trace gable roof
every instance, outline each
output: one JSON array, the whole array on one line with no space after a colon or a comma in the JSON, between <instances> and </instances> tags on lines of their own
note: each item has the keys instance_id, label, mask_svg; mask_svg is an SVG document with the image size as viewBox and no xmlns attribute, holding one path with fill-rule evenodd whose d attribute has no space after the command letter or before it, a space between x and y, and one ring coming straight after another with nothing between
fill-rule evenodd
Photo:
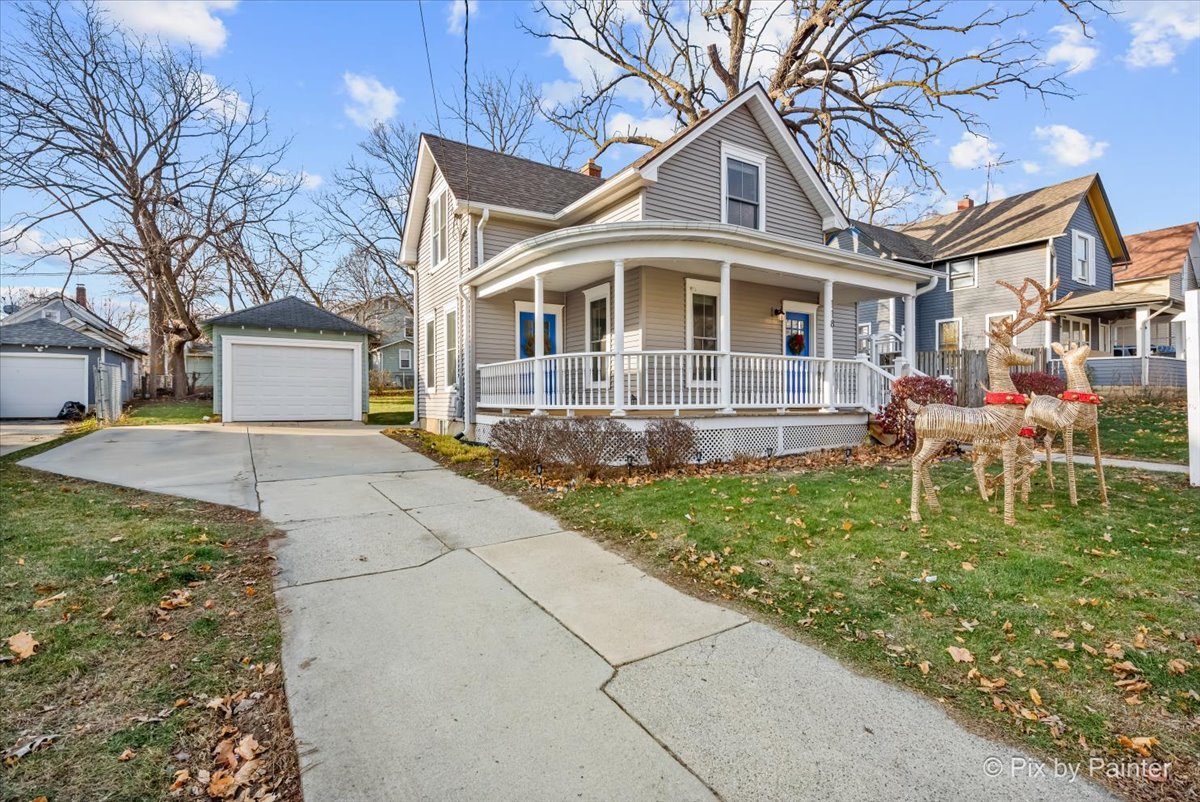
<instances>
[{"instance_id":1,"label":"gable roof","mask_svg":"<svg viewBox=\"0 0 1200 802\"><path fill-rule=\"evenodd\" d=\"M105 348L105 344L59 323L43 318L37 318L23 322L0 323L0 344L15 345L84 348L94 349Z\"/></svg>"},{"instance_id":2,"label":"gable roof","mask_svg":"<svg viewBox=\"0 0 1200 802\"><path fill-rule=\"evenodd\" d=\"M512 156L504 155L423 133L402 236L400 263L408 265L416 263L418 239L435 167L439 168L459 204L500 208L504 213L535 218L549 225L576 221L583 209L598 208L603 203L618 199L631 188L657 181L657 167L734 110L747 106L822 219L824 230L847 229L849 222L762 86L754 83L693 124L682 129L606 180Z\"/></svg>"},{"instance_id":3,"label":"gable roof","mask_svg":"<svg viewBox=\"0 0 1200 802\"><path fill-rule=\"evenodd\" d=\"M1112 290L1102 290L1073 296L1055 307L1055 313L1110 308L1124 308L1157 304L1172 304L1172 299L1166 295L1133 291L1125 289L1116 289Z\"/></svg>"},{"instance_id":4,"label":"gable roof","mask_svg":"<svg viewBox=\"0 0 1200 802\"><path fill-rule=\"evenodd\" d=\"M852 221L852 228L857 229L860 234L873 242L877 249L899 260L926 263L935 261L935 250L933 245L919 238L894 230L861 221Z\"/></svg>"},{"instance_id":5,"label":"gable roof","mask_svg":"<svg viewBox=\"0 0 1200 802\"><path fill-rule=\"evenodd\" d=\"M1149 231L1125 237L1125 244L1130 256L1130 263L1114 271L1113 280L1117 282L1172 275L1183 270L1188 249L1200 230L1200 223L1191 222L1180 225Z\"/></svg>"},{"instance_id":6,"label":"gable roof","mask_svg":"<svg viewBox=\"0 0 1200 802\"><path fill-rule=\"evenodd\" d=\"M1128 258L1098 174L1092 174L963 210L940 215L897 227L901 233L924 241L932 246L937 260L969 255L1047 239L1065 234L1075 211L1083 200L1089 202L1111 256L1115 262L1125 262Z\"/></svg>"},{"instance_id":7,"label":"gable roof","mask_svg":"<svg viewBox=\"0 0 1200 802\"><path fill-rule=\"evenodd\" d=\"M259 328L276 328L315 331L342 332L369 335L375 333L368 328L295 297L291 296L285 298L214 317L203 322L205 326L219 325L240 326Z\"/></svg>"},{"instance_id":8,"label":"gable roof","mask_svg":"<svg viewBox=\"0 0 1200 802\"><path fill-rule=\"evenodd\" d=\"M54 294L35 300L8 316L6 320L15 323L40 317L37 312L52 303L60 303L71 317L76 318L97 329L123 342L126 334L88 308L64 294Z\"/></svg>"},{"instance_id":9,"label":"gable roof","mask_svg":"<svg viewBox=\"0 0 1200 802\"><path fill-rule=\"evenodd\" d=\"M423 133L422 140L429 150L456 199L460 201L516 208L549 214L554 213L595 189L603 183L601 178L507 154L503 154Z\"/></svg>"}]
</instances>

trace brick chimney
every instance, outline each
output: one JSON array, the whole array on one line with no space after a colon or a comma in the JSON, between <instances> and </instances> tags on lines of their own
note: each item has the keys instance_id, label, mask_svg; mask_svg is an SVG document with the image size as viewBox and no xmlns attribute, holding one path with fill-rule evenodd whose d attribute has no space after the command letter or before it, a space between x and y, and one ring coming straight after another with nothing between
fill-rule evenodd
<instances>
[{"instance_id":1,"label":"brick chimney","mask_svg":"<svg viewBox=\"0 0 1200 802\"><path fill-rule=\"evenodd\" d=\"M602 174L602 169L593 159L589 159L585 165L581 168L580 172L594 178L600 178Z\"/></svg>"},{"instance_id":2,"label":"brick chimney","mask_svg":"<svg viewBox=\"0 0 1200 802\"><path fill-rule=\"evenodd\" d=\"M88 308L87 293L85 285L81 283L76 285L75 296L75 302L85 308Z\"/></svg>"},{"instance_id":3,"label":"brick chimney","mask_svg":"<svg viewBox=\"0 0 1200 802\"><path fill-rule=\"evenodd\" d=\"M965 196L958 201L957 210L960 211L964 211L974 207L974 201L969 196Z\"/></svg>"}]
</instances>

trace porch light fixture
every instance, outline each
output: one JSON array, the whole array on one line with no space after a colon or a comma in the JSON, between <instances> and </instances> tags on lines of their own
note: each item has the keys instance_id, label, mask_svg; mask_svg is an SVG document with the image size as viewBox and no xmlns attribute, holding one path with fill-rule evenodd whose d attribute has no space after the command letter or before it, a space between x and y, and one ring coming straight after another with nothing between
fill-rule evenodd
<instances>
[{"instance_id":1,"label":"porch light fixture","mask_svg":"<svg viewBox=\"0 0 1200 802\"><path fill-rule=\"evenodd\" d=\"M781 322L785 321L786 315L783 309L783 302L779 301L779 307L771 309L771 315Z\"/></svg>"}]
</instances>

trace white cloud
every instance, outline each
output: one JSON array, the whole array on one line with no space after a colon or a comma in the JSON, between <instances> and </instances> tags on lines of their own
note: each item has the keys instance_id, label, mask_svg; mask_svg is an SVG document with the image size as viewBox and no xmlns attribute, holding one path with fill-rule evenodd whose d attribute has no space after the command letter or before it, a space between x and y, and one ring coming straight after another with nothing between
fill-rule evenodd
<instances>
[{"instance_id":1,"label":"white cloud","mask_svg":"<svg viewBox=\"0 0 1200 802\"><path fill-rule=\"evenodd\" d=\"M1053 158L1059 164L1065 166L1078 166L1099 158L1103 155L1108 146L1107 142L1099 141L1077 130L1062 124L1047 125L1034 128L1034 137L1046 143L1041 150Z\"/></svg>"},{"instance_id":2,"label":"white cloud","mask_svg":"<svg viewBox=\"0 0 1200 802\"><path fill-rule=\"evenodd\" d=\"M950 162L954 167L961 169L968 169L977 168L985 165L990 161L995 161L999 155L994 143L986 137L972 132L963 132L959 142L950 148L949 154Z\"/></svg>"},{"instance_id":3,"label":"white cloud","mask_svg":"<svg viewBox=\"0 0 1200 802\"><path fill-rule=\"evenodd\" d=\"M1124 57L1126 64L1133 68L1169 66L1191 41L1200 39L1200 4L1193 1L1173 2L1162 0L1125 4L1123 18L1128 22L1133 38Z\"/></svg>"},{"instance_id":4,"label":"white cloud","mask_svg":"<svg viewBox=\"0 0 1200 802\"><path fill-rule=\"evenodd\" d=\"M1022 168L1025 173L1030 175L1038 173L1041 171L1041 166L1037 162L1029 161L1022 162Z\"/></svg>"},{"instance_id":5,"label":"white cloud","mask_svg":"<svg viewBox=\"0 0 1200 802\"><path fill-rule=\"evenodd\" d=\"M401 98L393 89L382 84L377 78L346 72L343 76L345 89L352 101L344 107L345 113L353 122L361 127L370 129L375 123L386 121L394 115Z\"/></svg>"},{"instance_id":6,"label":"white cloud","mask_svg":"<svg viewBox=\"0 0 1200 802\"><path fill-rule=\"evenodd\" d=\"M301 171L300 176L302 188L310 191L319 188L323 182L323 176L316 174L312 174L305 171Z\"/></svg>"},{"instance_id":7,"label":"white cloud","mask_svg":"<svg viewBox=\"0 0 1200 802\"><path fill-rule=\"evenodd\" d=\"M456 35L463 33L466 14L468 10L473 18L478 12L478 0L451 0L447 12L447 32Z\"/></svg>"},{"instance_id":8,"label":"white cloud","mask_svg":"<svg viewBox=\"0 0 1200 802\"><path fill-rule=\"evenodd\" d=\"M206 95L210 95L211 99L203 104L203 109L207 112L226 122L240 122L246 120L250 112L250 107L235 90L222 86L216 77L207 73L199 73L200 86L199 91Z\"/></svg>"},{"instance_id":9,"label":"white cloud","mask_svg":"<svg viewBox=\"0 0 1200 802\"><path fill-rule=\"evenodd\" d=\"M103 6L113 19L137 33L161 37L166 40L191 43L207 54L217 53L224 47L228 35L223 21L218 17L217 13L233 11L239 0L103 0Z\"/></svg>"},{"instance_id":10,"label":"white cloud","mask_svg":"<svg viewBox=\"0 0 1200 802\"><path fill-rule=\"evenodd\" d=\"M1078 73L1090 69L1094 64L1100 51L1093 41L1088 39L1078 25L1064 24L1052 28L1050 32L1059 35L1058 41L1047 51L1046 59L1049 64L1065 64L1069 73Z\"/></svg>"},{"instance_id":11,"label":"white cloud","mask_svg":"<svg viewBox=\"0 0 1200 802\"><path fill-rule=\"evenodd\" d=\"M609 121L608 130L609 135L633 133L650 136L663 141L668 138L674 133L676 126L674 114L668 114L638 118L626 112L621 112L612 116Z\"/></svg>"}]
</instances>

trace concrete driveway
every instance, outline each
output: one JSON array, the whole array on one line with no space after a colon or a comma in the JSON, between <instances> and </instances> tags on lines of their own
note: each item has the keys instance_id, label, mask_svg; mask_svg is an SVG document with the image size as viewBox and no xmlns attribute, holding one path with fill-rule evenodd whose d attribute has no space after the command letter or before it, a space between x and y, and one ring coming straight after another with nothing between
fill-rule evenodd
<instances>
[{"instance_id":1,"label":"concrete driveway","mask_svg":"<svg viewBox=\"0 0 1200 802\"><path fill-rule=\"evenodd\" d=\"M1109 798L1097 785L1029 772L1024 754L965 732L931 701L850 671L836 661L738 613L680 593L519 501L457 475L365 426L295 426L131 427L104 430L23 462L31 467L259 510L287 533L275 543L285 674L307 802L334 800L755 800L1089 800Z\"/></svg>"},{"instance_id":2,"label":"concrete driveway","mask_svg":"<svg viewBox=\"0 0 1200 802\"><path fill-rule=\"evenodd\" d=\"M0 421L0 457L53 439L61 435L65 427L61 421Z\"/></svg>"}]
</instances>

